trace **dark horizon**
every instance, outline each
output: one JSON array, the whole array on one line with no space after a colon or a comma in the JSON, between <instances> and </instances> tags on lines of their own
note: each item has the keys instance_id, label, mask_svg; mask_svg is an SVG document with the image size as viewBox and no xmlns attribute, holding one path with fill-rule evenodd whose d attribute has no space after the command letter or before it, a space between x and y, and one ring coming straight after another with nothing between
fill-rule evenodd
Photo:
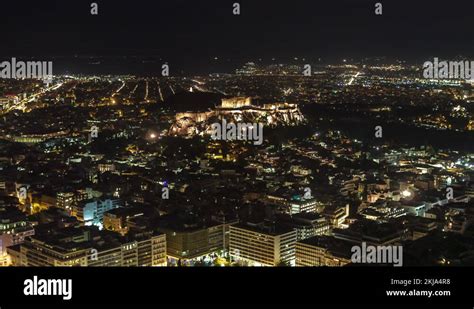
<instances>
[{"instance_id":1,"label":"dark horizon","mask_svg":"<svg viewBox=\"0 0 474 309\"><path fill-rule=\"evenodd\" d=\"M4 11L9 13L0 21L2 38L1 58L34 56L38 58L64 57L69 58L92 56L108 58L122 56L160 59L187 73L209 73L209 67L218 72L226 72L247 61L268 62L279 59L312 62L338 62L345 58L358 60L367 57L386 57L390 60L398 59L419 63L434 57L454 58L460 56L467 58L474 56L470 19L474 6L472 1L459 0L450 3L449 7L441 1L383 1L383 15L377 17L374 13L376 1L334 1L321 3L307 0L295 1L290 4L265 0L257 1L212 0L198 3L182 0L165 3L149 2L141 0L130 3L123 1L98 1L99 15L90 15L90 1L65 2L48 0L40 3L31 1L19 1L4 4ZM232 15L232 5L235 1L241 4L241 16Z\"/></svg>"}]
</instances>

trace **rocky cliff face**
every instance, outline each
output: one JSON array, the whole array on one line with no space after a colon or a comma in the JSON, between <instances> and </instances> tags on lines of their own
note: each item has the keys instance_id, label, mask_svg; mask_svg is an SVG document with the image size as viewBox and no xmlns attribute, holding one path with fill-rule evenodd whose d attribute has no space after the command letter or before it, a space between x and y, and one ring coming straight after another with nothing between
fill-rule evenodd
<instances>
[{"instance_id":1,"label":"rocky cliff face","mask_svg":"<svg viewBox=\"0 0 474 309\"><path fill-rule=\"evenodd\" d=\"M218 107L206 112L194 112L178 113L173 124L170 126L169 134L175 136L193 136L197 134L209 134L212 123L221 121L223 118L229 123L261 123L265 126L269 127L297 125L303 123L305 119L297 104L278 103L266 104L263 107L250 105L240 106L236 108Z\"/></svg>"}]
</instances>

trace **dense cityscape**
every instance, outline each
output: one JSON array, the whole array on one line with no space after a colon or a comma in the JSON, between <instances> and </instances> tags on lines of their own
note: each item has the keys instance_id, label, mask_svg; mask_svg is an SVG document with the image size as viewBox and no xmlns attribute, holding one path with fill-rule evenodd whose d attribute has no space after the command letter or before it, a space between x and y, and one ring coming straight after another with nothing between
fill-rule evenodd
<instances>
[{"instance_id":1,"label":"dense cityscape","mask_svg":"<svg viewBox=\"0 0 474 309\"><path fill-rule=\"evenodd\" d=\"M474 265L474 233L474 81L458 78L423 78L423 64L377 58L349 59L326 63L295 58L287 62L253 60L242 64L227 72L176 76L159 71L154 75L55 74L48 83L38 79L0 79L0 266L349 266L358 263L353 259L354 246L403 247L403 266ZM226 124L245 124L243 137L225 131ZM220 137L214 137L216 124L225 126Z\"/></svg>"},{"instance_id":2,"label":"dense cityscape","mask_svg":"<svg viewBox=\"0 0 474 309\"><path fill-rule=\"evenodd\" d=\"M225 0L188 1L110 0L22 0L2 2L0 67L0 308L54 306L79 308L136 307L184 304L214 306L300 307L342 304L367 308L421 306L457 308L461 304L472 307L471 269L474 265L474 48L472 37L473 0L436 1L342 0L323 1Z\"/></svg>"}]
</instances>

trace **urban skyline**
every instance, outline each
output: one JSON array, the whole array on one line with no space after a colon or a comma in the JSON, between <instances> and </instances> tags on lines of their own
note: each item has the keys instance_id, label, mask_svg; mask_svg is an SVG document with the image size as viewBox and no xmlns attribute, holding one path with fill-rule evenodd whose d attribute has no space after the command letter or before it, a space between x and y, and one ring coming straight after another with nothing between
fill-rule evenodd
<instances>
[{"instance_id":1,"label":"urban skyline","mask_svg":"<svg viewBox=\"0 0 474 309\"><path fill-rule=\"evenodd\" d=\"M0 55L0 266L170 266L246 267L257 266L307 267L318 266L473 266L474 223L474 48L470 34L472 2L461 1L449 6L434 2L353 1L276 3L272 1L134 2L107 1L66 3L61 1L27 2L6 3Z\"/></svg>"}]
</instances>

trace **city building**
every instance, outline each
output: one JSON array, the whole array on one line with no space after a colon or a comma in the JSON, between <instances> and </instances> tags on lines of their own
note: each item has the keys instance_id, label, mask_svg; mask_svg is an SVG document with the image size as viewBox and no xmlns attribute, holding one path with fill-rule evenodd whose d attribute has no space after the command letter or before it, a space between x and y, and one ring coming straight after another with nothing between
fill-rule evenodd
<instances>
[{"instance_id":1,"label":"city building","mask_svg":"<svg viewBox=\"0 0 474 309\"><path fill-rule=\"evenodd\" d=\"M271 224L268 227L263 224L257 225L248 223L246 224L238 224L230 226L230 254L232 258L252 266L276 266L282 263L289 265L294 265L295 253L295 244L297 237L297 232L295 229L278 226Z\"/></svg>"},{"instance_id":2,"label":"city building","mask_svg":"<svg viewBox=\"0 0 474 309\"><path fill-rule=\"evenodd\" d=\"M309 199L291 200L288 202L289 206L289 215L305 212L318 212L318 211L321 207L316 198L311 198Z\"/></svg>"},{"instance_id":3,"label":"city building","mask_svg":"<svg viewBox=\"0 0 474 309\"><path fill-rule=\"evenodd\" d=\"M282 214L277 217L278 223L279 224L286 227L295 229L297 233L297 241L301 240L319 235L323 235L329 233L331 229L331 225L330 224L325 217L317 213L311 212L301 212L291 216Z\"/></svg>"},{"instance_id":4,"label":"city building","mask_svg":"<svg viewBox=\"0 0 474 309\"><path fill-rule=\"evenodd\" d=\"M117 233L106 231L100 231L95 227L80 227L59 229L52 232L28 237L22 244L8 248L8 252L13 256L13 266L120 266L124 267L131 266L166 266L166 238L164 234L151 232L129 235L124 237Z\"/></svg>"},{"instance_id":5,"label":"city building","mask_svg":"<svg viewBox=\"0 0 474 309\"><path fill-rule=\"evenodd\" d=\"M32 225L28 221L25 214L22 213L18 208L10 206L0 206L0 266L7 266L11 263L11 258L8 254L7 249L8 247L20 244L29 236L34 235L35 231Z\"/></svg>"},{"instance_id":6,"label":"city building","mask_svg":"<svg viewBox=\"0 0 474 309\"><path fill-rule=\"evenodd\" d=\"M165 216L160 221L157 228L160 232L165 233L167 238L167 253L170 263L177 265L181 263L181 265L186 264L191 261L198 258L209 254L227 249L229 245L229 227L237 222L234 220L229 220L225 223L216 221L212 221L205 224L194 223L190 222L186 223L176 216Z\"/></svg>"},{"instance_id":7,"label":"city building","mask_svg":"<svg viewBox=\"0 0 474 309\"><path fill-rule=\"evenodd\" d=\"M368 244L377 246L390 245L399 243L403 237L405 237L409 234L408 228L395 222L391 223L379 223L375 221L366 219L356 221L347 228L339 228L333 229L332 233L335 238L347 241L356 244L360 244L365 241Z\"/></svg>"},{"instance_id":8,"label":"city building","mask_svg":"<svg viewBox=\"0 0 474 309\"><path fill-rule=\"evenodd\" d=\"M72 216L76 217L79 221L83 222L85 226L92 225L102 227L103 223L103 218L105 213L110 210L121 207L121 201L118 199L113 199L108 198L104 199L91 199L82 201L73 206L71 212Z\"/></svg>"},{"instance_id":9,"label":"city building","mask_svg":"<svg viewBox=\"0 0 474 309\"><path fill-rule=\"evenodd\" d=\"M336 228L337 227L341 227L341 226L349 215L349 205L347 205L343 207L326 207L322 213L330 223L332 227Z\"/></svg>"},{"instance_id":10,"label":"city building","mask_svg":"<svg viewBox=\"0 0 474 309\"><path fill-rule=\"evenodd\" d=\"M301 266L305 267L312 266L342 266L351 263L351 249L353 244L347 241L335 238L331 236L316 236L314 237L305 239L297 242L295 247L296 263L295 261L296 266Z\"/></svg>"}]
</instances>

